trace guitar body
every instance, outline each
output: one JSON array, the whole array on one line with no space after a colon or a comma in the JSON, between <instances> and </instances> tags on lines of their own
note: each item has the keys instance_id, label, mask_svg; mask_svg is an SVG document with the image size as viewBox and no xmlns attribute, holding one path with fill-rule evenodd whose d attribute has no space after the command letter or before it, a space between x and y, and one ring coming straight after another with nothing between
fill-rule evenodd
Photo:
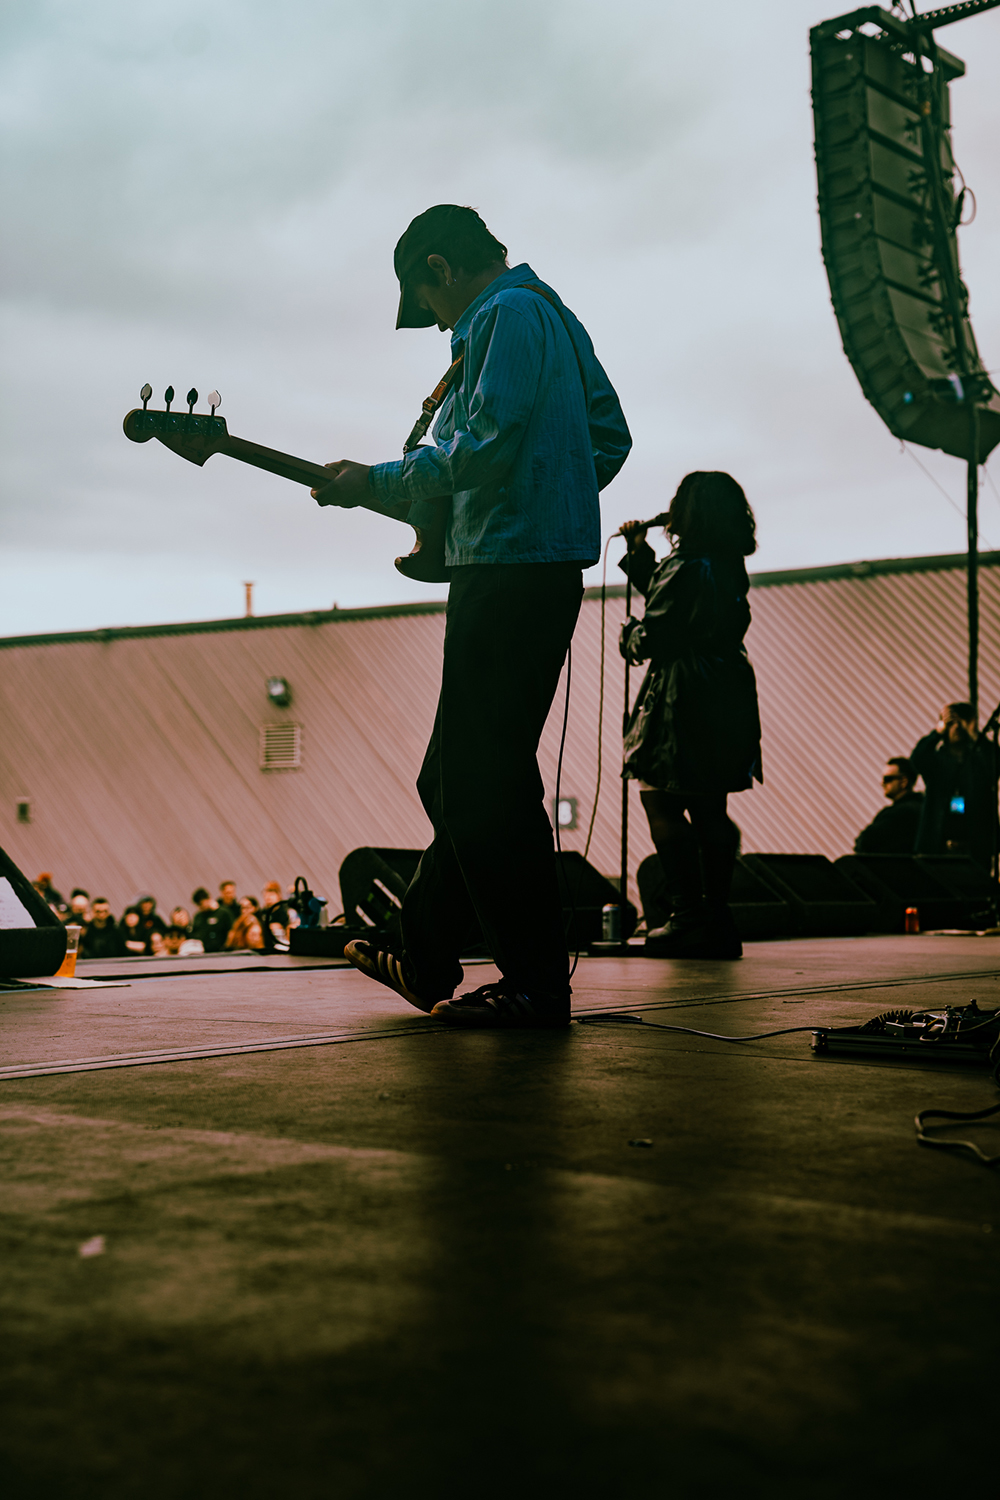
<instances>
[{"instance_id":1,"label":"guitar body","mask_svg":"<svg viewBox=\"0 0 1000 1500\"><path fill-rule=\"evenodd\" d=\"M437 497L438 518L431 527L414 528L416 535L415 548L409 554L395 558L395 567L403 575L414 580L424 582L447 582L450 576L445 563L445 535L451 497Z\"/></svg>"},{"instance_id":2,"label":"guitar body","mask_svg":"<svg viewBox=\"0 0 1000 1500\"><path fill-rule=\"evenodd\" d=\"M134 409L124 418L123 429L128 440L142 444L154 438L179 456L200 467L215 453L221 453L313 489L321 489L330 482L327 467L229 435L225 419L188 412L153 411ZM410 553L396 558L395 566L405 577L422 582L447 582L449 577L445 564L445 533L450 504L449 497L440 497L439 516L430 527L415 528L416 544ZM405 519L405 509L398 519Z\"/></svg>"}]
</instances>

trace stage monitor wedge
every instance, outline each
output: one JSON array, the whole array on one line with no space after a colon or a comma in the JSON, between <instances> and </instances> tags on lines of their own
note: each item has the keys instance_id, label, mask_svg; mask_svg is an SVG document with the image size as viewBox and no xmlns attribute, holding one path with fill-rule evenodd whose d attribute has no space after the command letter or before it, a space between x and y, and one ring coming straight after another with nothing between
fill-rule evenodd
<instances>
[{"instance_id":1,"label":"stage monitor wedge","mask_svg":"<svg viewBox=\"0 0 1000 1500\"><path fill-rule=\"evenodd\" d=\"M792 937L824 937L861 935L872 930L877 923L877 904L828 859L820 854L743 854L742 861L764 886L772 889L778 898L787 904L792 918Z\"/></svg>"},{"instance_id":2,"label":"stage monitor wedge","mask_svg":"<svg viewBox=\"0 0 1000 1500\"><path fill-rule=\"evenodd\" d=\"M905 916L907 909L916 908L920 927L926 929L952 928L965 930L988 925L986 921L977 924L973 917L973 904L957 894L939 879L923 857L894 854L848 854L837 859L834 865L877 904L877 916L872 930L888 933L903 933L906 929Z\"/></svg>"},{"instance_id":3,"label":"stage monitor wedge","mask_svg":"<svg viewBox=\"0 0 1000 1500\"><path fill-rule=\"evenodd\" d=\"M30 978L54 975L59 968L66 953L67 933L63 924L31 883L4 850L0 848L0 978Z\"/></svg>"},{"instance_id":4,"label":"stage monitor wedge","mask_svg":"<svg viewBox=\"0 0 1000 1500\"><path fill-rule=\"evenodd\" d=\"M963 61L934 44L932 30L872 5L815 26L810 33L818 200L823 255L844 349L867 398L894 436L965 459L970 458L970 401L978 408L979 463L1000 443L1000 396L983 367L969 320L968 293L960 274L956 226L970 198L957 188L951 144L949 85L966 72Z\"/></svg>"}]
</instances>

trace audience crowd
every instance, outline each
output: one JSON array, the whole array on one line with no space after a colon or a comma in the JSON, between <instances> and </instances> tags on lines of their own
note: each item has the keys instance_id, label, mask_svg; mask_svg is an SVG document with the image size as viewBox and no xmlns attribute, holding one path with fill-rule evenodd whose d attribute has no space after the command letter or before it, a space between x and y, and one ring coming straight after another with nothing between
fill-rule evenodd
<instances>
[{"instance_id":1,"label":"audience crowd","mask_svg":"<svg viewBox=\"0 0 1000 1500\"><path fill-rule=\"evenodd\" d=\"M141 955L168 958L242 950L264 950L266 929L279 949L287 949L290 928L299 924L296 910L282 905L286 896L279 881L267 882L259 900L248 895L238 899L234 880L221 881L217 899L204 887L196 888L191 897L192 911L178 905L170 911L168 921L159 913L155 896L143 893L116 919L105 896L91 898L86 889L74 888L68 900L53 886L51 873L43 872L33 884L52 910L67 925L81 926L79 954L84 959L105 959Z\"/></svg>"}]
</instances>

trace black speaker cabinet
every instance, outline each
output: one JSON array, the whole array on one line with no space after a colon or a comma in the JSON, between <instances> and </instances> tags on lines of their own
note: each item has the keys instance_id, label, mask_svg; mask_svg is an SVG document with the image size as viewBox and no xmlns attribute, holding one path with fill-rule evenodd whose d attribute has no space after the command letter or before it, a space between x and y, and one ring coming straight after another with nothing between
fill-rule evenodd
<instances>
[{"instance_id":1,"label":"black speaker cabinet","mask_svg":"<svg viewBox=\"0 0 1000 1500\"><path fill-rule=\"evenodd\" d=\"M399 922L403 897L416 872L424 850L377 847L360 847L348 854L340 866L339 877L346 929L345 943L353 937L379 935L394 948L401 946L402 938ZM462 947L463 953L479 955L483 950L483 936L477 920L473 920L466 932ZM330 942L336 939L311 940L319 949L314 956L331 956ZM305 938L306 947L291 947L290 951L302 954L313 951ZM333 927L319 930L331 933Z\"/></svg>"},{"instance_id":2,"label":"black speaker cabinet","mask_svg":"<svg viewBox=\"0 0 1000 1500\"><path fill-rule=\"evenodd\" d=\"M788 936L793 932L795 925L792 911L787 901L770 885L742 857L737 859L734 869L730 898L730 907L741 940L745 941L774 939Z\"/></svg>"},{"instance_id":3,"label":"black speaker cabinet","mask_svg":"<svg viewBox=\"0 0 1000 1500\"><path fill-rule=\"evenodd\" d=\"M66 954L67 934L62 923L7 854L0 848L0 978L51 976L58 970Z\"/></svg>"},{"instance_id":4,"label":"black speaker cabinet","mask_svg":"<svg viewBox=\"0 0 1000 1500\"><path fill-rule=\"evenodd\" d=\"M618 887L599 872L576 851L564 851L556 856L559 869L559 885L569 949L583 948L602 939L602 914L604 905L620 903ZM627 902L624 915L624 929L621 934L622 942L631 937L638 923L638 911L631 902Z\"/></svg>"},{"instance_id":5,"label":"black speaker cabinet","mask_svg":"<svg viewBox=\"0 0 1000 1500\"><path fill-rule=\"evenodd\" d=\"M788 906L792 920L791 935L798 937L852 936L871 931L877 920L878 909L875 901L868 896L825 856L817 854L747 854L742 857L744 864Z\"/></svg>"},{"instance_id":6,"label":"black speaker cabinet","mask_svg":"<svg viewBox=\"0 0 1000 1500\"><path fill-rule=\"evenodd\" d=\"M353 850L344 860L339 871L344 914L350 932L344 941L365 931L399 940L398 920L403 897L417 869L423 850L364 847ZM569 948L585 948L602 937L602 908L607 904L618 904L618 888L575 851L565 851L557 856L559 888ZM462 951L470 953L482 949L483 937L478 922L468 933ZM638 921L637 909L630 902L626 906L624 939L632 936ZM304 946L291 945L292 953L310 953L308 936L303 935ZM325 957L329 952L329 940L315 940ZM526 905L521 916L525 924L531 924L532 912ZM332 928L318 929L330 933Z\"/></svg>"},{"instance_id":7,"label":"black speaker cabinet","mask_svg":"<svg viewBox=\"0 0 1000 1500\"><path fill-rule=\"evenodd\" d=\"M291 930L289 937L289 951L292 956L319 958L341 958L347 943L356 938L370 938L375 930L366 924L361 927L335 923L328 926L310 928L298 927Z\"/></svg>"},{"instance_id":8,"label":"black speaker cabinet","mask_svg":"<svg viewBox=\"0 0 1000 1500\"><path fill-rule=\"evenodd\" d=\"M968 922L944 925L966 926L970 929L979 929L996 924L1000 888L987 871L969 857L952 855L918 855L915 861L948 889L951 895L966 905Z\"/></svg>"},{"instance_id":9,"label":"black speaker cabinet","mask_svg":"<svg viewBox=\"0 0 1000 1500\"><path fill-rule=\"evenodd\" d=\"M954 892L937 874L934 860L926 857L884 854L849 854L841 857L834 863L851 881L870 896L877 906L874 931L901 934L905 929L906 908L917 907L921 928L970 928L974 902ZM983 872L979 872L987 887L991 884ZM956 864L971 865L972 861L956 860ZM989 905L988 900L979 905Z\"/></svg>"},{"instance_id":10,"label":"black speaker cabinet","mask_svg":"<svg viewBox=\"0 0 1000 1500\"><path fill-rule=\"evenodd\" d=\"M340 866L339 877L344 915L348 925L359 927L369 924L383 932L397 919L403 896L415 873L423 851L408 849L361 847L348 854Z\"/></svg>"},{"instance_id":11,"label":"black speaker cabinet","mask_svg":"<svg viewBox=\"0 0 1000 1500\"><path fill-rule=\"evenodd\" d=\"M793 919L788 904L741 859L737 859L734 869L730 897L730 908L740 937L742 941L767 940L788 936L793 929ZM659 856L654 853L642 861L636 873L647 931L665 924L671 914L671 905Z\"/></svg>"}]
</instances>

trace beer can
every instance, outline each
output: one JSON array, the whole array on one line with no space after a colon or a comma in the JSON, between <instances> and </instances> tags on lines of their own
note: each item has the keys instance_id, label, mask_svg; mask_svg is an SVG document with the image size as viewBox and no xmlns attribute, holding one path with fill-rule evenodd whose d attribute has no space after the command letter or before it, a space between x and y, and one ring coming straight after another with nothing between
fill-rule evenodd
<instances>
[{"instance_id":1,"label":"beer can","mask_svg":"<svg viewBox=\"0 0 1000 1500\"><path fill-rule=\"evenodd\" d=\"M605 904L602 909L602 939L606 942L621 942L620 909L619 904Z\"/></svg>"},{"instance_id":2,"label":"beer can","mask_svg":"<svg viewBox=\"0 0 1000 1500\"><path fill-rule=\"evenodd\" d=\"M917 907L912 906L905 909L904 931L908 934L920 933L919 911Z\"/></svg>"}]
</instances>

